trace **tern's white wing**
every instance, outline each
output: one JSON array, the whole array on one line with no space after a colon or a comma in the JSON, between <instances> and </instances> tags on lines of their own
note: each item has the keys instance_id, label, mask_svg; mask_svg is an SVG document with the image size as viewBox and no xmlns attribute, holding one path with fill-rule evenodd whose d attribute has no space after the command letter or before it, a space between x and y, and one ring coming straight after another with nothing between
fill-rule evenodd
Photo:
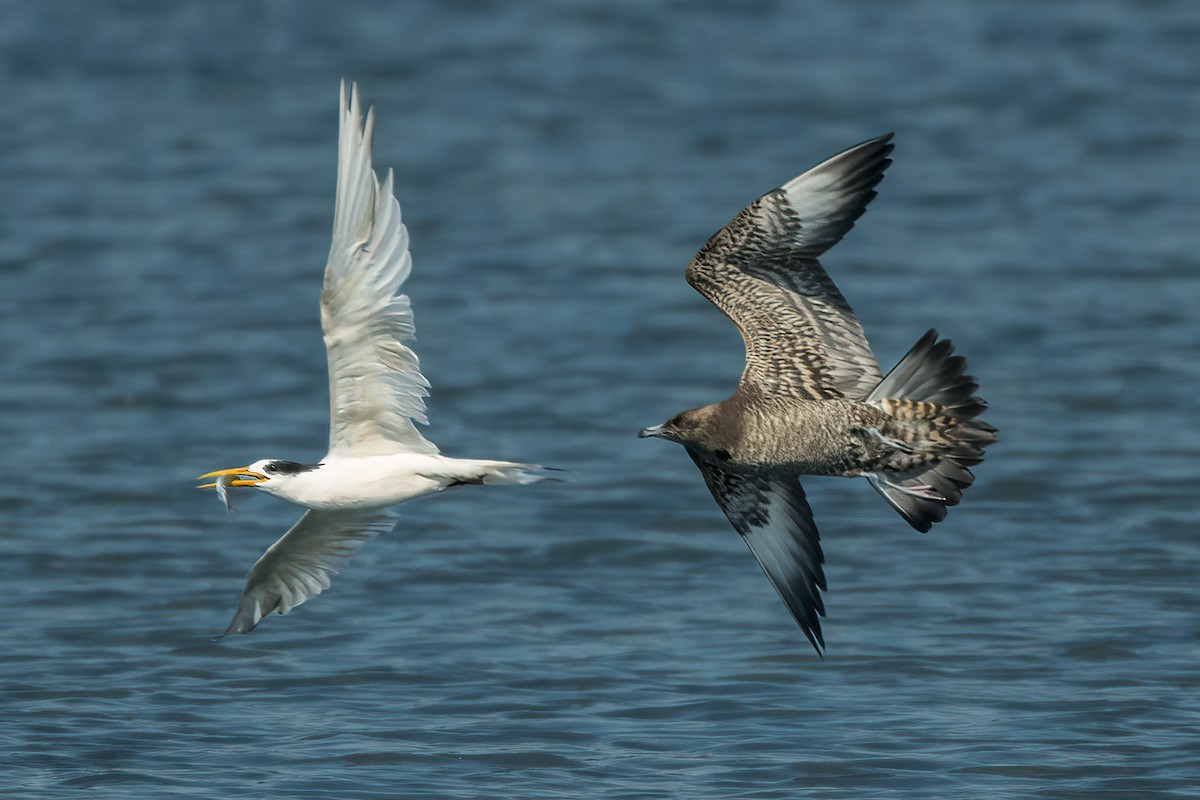
<instances>
[{"instance_id":1,"label":"tern's white wing","mask_svg":"<svg viewBox=\"0 0 1200 800\"><path fill-rule=\"evenodd\" d=\"M401 453L437 454L438 448L418 433L413 421L426 423L424 402L429 384L420 371L417 355L402 342L413 337L415 330L409 297L396 293L411 271L408 237L393 190L392 171L381 185L370 164L375 112L368 110L364 124L356 85L352 89L348 106L344 80L341 90L337 189L332 241L321 298L321 317L329 364L331 413L330 454L362 456Z\"/></svg>"},{"instance_id":2,"label":"tern's white wing","mask_svg":"<svg viewBox=\"0 0 1200 800\"><path fill-rule=\"evenodd\" d=\"M245 586L235 615L225 633L245 633L253 629L264 616L274 612L284 614L320 593L331 585L330 577L367 539L390 531L395 525L398 515L385 509L362 511L309 511L255 563Z\"/></svg>"}]
</instances>

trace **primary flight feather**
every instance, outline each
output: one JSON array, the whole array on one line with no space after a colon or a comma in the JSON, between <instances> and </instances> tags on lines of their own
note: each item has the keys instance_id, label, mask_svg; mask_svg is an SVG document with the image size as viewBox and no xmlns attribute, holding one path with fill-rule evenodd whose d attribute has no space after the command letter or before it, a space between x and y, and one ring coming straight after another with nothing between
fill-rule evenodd
<instances>
[{"instance_id":1,"label":"primary flight feather","mask_svg":"<svg viewBox=\"0 0 1200 800\"><path fill-rule=\"evenodd\" d=\"M356 84L351 86L349 101L344 80L341 86L337 184L332 241L320 299L320 316L328 358L330 393L329 453L315 465L279 459L262 459L245 467L211 472L199 477L217 479L201 488L216 488L223 497L226 486L248 486L310 509L254 564L227 633L246 633L272 612L283 614L329 587L331 574L369 538L392 530L397 517L390 507L407 500L455 486L478 484L527 484L541 479L538 465L500 461L448 458L418 431L415 422L426 423L425 402L429 384L420 371L418 356L404 341L412 339L415 330L409 297L398 292L412 268L408 237L393 190L392 170L381 183L372 168L373 108L363 116Z\"/></svg>"}]
</instances>

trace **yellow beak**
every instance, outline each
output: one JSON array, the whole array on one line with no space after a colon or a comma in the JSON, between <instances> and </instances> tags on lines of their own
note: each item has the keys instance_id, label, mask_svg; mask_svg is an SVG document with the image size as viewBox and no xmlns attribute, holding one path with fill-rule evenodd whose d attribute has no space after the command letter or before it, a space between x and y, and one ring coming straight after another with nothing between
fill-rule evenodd
<instances>
[{"instance_id":1,"label":"yellow beak","mask_svg":"<svg viewBox=\"0 0 1200 800\"><path fill-rule=\"evenodd\" d=\"M204 474L198 477L197 480L228 475L249 476L228 481L230 486L253 486L269 479L265 475L252 471L247 467L230 469L220 470ZM202 484L196 488L202 489L215 488L216 482Z\"/></svg>"}]
</instances>

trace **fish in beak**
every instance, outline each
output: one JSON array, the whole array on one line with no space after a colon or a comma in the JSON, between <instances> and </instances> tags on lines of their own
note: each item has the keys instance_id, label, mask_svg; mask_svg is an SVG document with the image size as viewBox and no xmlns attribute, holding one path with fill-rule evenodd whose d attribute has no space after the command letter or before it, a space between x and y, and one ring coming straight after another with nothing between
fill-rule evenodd
<instances>
[{"instance_id":1,"label":"fish in beak","mask_svg":"<svg viewBox=\"0 0 1200 800\"><path fill-rule=\"evenodd\" d=\"M220 482L227 486L253 486L268 480L267 476L251 470L246 467L209 472L200 476L196 480L202 480L208 478L218 478ZM217 482L198 485L199 489L218 488Z\"/></svg>"},{"instance_id":2,"label":"fish in beak","mask_svg":"<svg viewBox=\"0 0 1200 800\"><path fill-rule=\"evenodd\" d=\"M227 490L229 486L253 486L266 480L266 476L246 468L238 468L217 471L204 474L197 479L215 478L214 482L202 484L196 488L203 489L214 488L217 493L227 512L231 515L232 511Z\"/></svg>"}]
</instances>

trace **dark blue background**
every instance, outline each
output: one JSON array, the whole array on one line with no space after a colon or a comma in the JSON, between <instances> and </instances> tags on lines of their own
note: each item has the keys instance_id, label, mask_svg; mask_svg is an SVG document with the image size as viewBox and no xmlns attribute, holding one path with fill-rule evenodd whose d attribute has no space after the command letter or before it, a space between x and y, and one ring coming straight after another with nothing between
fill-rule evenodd
<instances>
[{"instance_id":1,"label":"dark blue background","mask_svg":"<svg viewBox=\"0 0 1200 800\"><path fill-rule=\"evenodd\" d=\"M1200 9L1193 2L833 3L458 2L0 3L0 410L5 469L0 564L7 610L0 632L0 755L10 796L24 798L913 798L1188 797L1198 781L1197 456ZM860 315L885 369L930 325L955 338L1003 434L962 505L930 535L916 535L860 481L807 480L828 557L828 659L818 661L678 448L634 439L635 429L726 395L742 369L734 329L682 281L690 255L747 202L843 147L892 129L896 160L868 214L824 262ZM355 78L378 109L376 165L393 166L416 261L410 283L424 368L433 385L430 437L450 454L538 461L567 469L567 482L457 493L408 505L397 533L366 548L323 597L243 638L210 641L231 616L245 570L298 512L272 500L243 496L231 521L192 476L268 456L310 461L325 452L327 383L315 308L332 215L338 79Z\"/></svg>"}]
</instances>

